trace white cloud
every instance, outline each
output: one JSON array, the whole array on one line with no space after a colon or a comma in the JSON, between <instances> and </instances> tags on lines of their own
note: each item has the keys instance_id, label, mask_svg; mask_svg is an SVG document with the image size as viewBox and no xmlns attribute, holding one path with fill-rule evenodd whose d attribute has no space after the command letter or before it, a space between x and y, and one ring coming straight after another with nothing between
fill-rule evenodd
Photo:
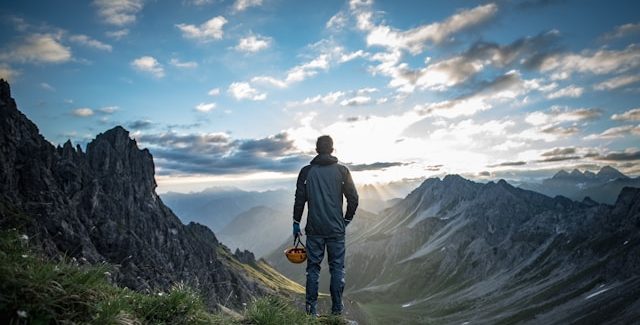
<instances>
[{"instance_id":1,"label":"white cloud","mask_svg":"<svg viewBox=\"0 0 640 325\"><path fill-rule=\"evenodd\" d=\"M119 107L117 106L107 106L99 109L97 110L104 114L112 114L119 110Z\"/></svg>"},{"instance_id":2,"label":"white cloud","mask_svg":"<svg viewBox=\"0 0 640 325\"><path fill-rule=\"evenodd\" d=\"M265 49L269 47L272 41L271 38L258 35L251 35L245 38L241 38L235 48L238 51L244 52L255 53Z\"/></svg>"},{"instance_id":3,"label":"white cloud","mask_svg":"<svg viewBox=\"0 0 640 325\"><path fill-rule=\"evenodd\" d=\"M369 104L373 102L372 98L367 96L354 96L356 97L349 98L342 101L340 103L341 106L358 106L365 105Z\"/></svg>"},{"instance_id":4,"label":"white cloud","mask_svg":"<svg viewBox=\"0 0 640 325\"><path fill-rule=\"evenodd\" d=\"M33 34L26 37L21 43L11 47L10 51L0 53L0 59L19 62L46 63L62 63L68 61L72 58L71 50L60 43L60 36L48 34Z\"/></svg>"},{"instance_id":5,"label":"white cloud","mask_svg":"<svg viewBox=\"0 0 640 325\"><path fill-rule=\"evenodd\" d=\"M199 26L194 25L190 24L178 24L175 26L182 31L183 37L191 39L195 39L202 42L205 42L222 39L224 33L223 31L223 27L228 21L222 16L216 16L203 23Z\"/></svg>"},{"instance_id":6,"label":"white cloud","mask_svg":"<svg viewBox=\"0 0 640 325\"><path fill-rule=\"evenodd\" d=\"M413 108L421 114L440 116L448 118L453 118L461 116L470 116L482 111L492 108L496 102L513 101L528 91L527 83L521 79L519 72L515 71L511 71L506 74L498 78L484 88L476 92L469 95L459 97L454 99L421 105L417 105Z\"/></svg>"},{"instance_id":7,"label":"white cloud","mask_svg":"<svg viewBox=\"0 0 640 325\"><path fill-rule=\"evenodd\" d=\"M11 81L20 74L19 71L13 69L8 65L0 63L0 78L10 81Z\"/></svg>"},{"instance_id":8,"label":"white cloud","mask_svg":"<svg viewBox=\"0 0 640 325\"><path fill-rule=\"evenodd\" d=\"M208 91L208 95L213 96L217 96L219 95L221 91L220 88L212 88L212 89Z\"/></svg>"},{"instance_id":9,"label":"white cloud","mask_svg":"<svg viewBox=\"0 0 640 325\"><path fill-rule=\"evenodd\" d=\"M635 108L627 111L621 114L615 114L611 116L612 121L613 120L624 121L640 121L640 108Z\"/></svg>"},{"instance_id":10,"label":"white cloud","mask_svg":"<svg viewBox=\"0 0 640 325\"><path fill-rule=\"evenodd\" d=\"M605 34L602 38L605 40L611 40L628 36L640 33L640 23L630 23L618 26L611 32Z\"/></svg>"},{"instance_id":11,"label":"white cloud","mask_svg":"<svg viewBox=\"0 0 640 325\"><path fill-rule=\"evenodd\" d=\"M320 70L328 70L330 63L330 58L329 54L322 54L310 61L294 67L287 71L286 78L283 80L268 76L258 76L251 79L252 82L267 84L280 88L285 88L294 83L302 81L311 76L314 76Z\"/></svg>"},{"instance_id":12,"label":"white cloud","mask_svg":"<svg viewBox=\"0 0 640 325\"><path fill-rule=\"evenodd\" d=\"M537 126L555 124L565 122L575 122L595 119L599 117L601 114L600 110L592 108L585 108L571 109L567 107L562 107L554 106L547 112L537 111L527 114L525 121L530 124Z\"/></svg>"},{"instance_id":13,"label":"white cloud","mask_svg":"<svg viewBox=\"0 0 640 325\"><path fill-rule=\"evenodd\" d=\"M299 102L291 102L286 105L290 107L298 106L313 105L320 104L331 105L336 103L339 99L343 97L346 93L342 91L337 91L333 92L330 92L326 94L322 95L318 95L313 97L306 97L303 101Z\"/></svg>"},{"instance_id":14,"label":"white cloud","mask_svg":"<svg viewBox=\"0 0 640 325\"><path fill-rule=\"evenodd\" d=\"M325 25L327 29L333 29L338 30L343 28L346 26L348 19L347 15L344 12L340 11L330 18Z\"/></svg>"},{"instance_id":15,"label":"white cloud","mask_svg":"<svg viewBox=\"0 0 640 325\"><path fill-rule=\"evenodd\" d=\"M55 88L49 84L45 82L44 82L40 84L41 87L46 90L51 91L55 91Z\"/></svg>"},{"instance_id":16,"label":"white cloud","mask_svg":"<svg viewBox=\"0 0 640 325\"><path fill-rule=\"evenodd\" d=\"M118 40L128 35L129 33L129 29L119 29L121 30L109 31L104 34L109 37Z\"/></svg>"},{"instance_id":17,"label":"white cloud","mask_svg":"<svg viewBox=\"0 0 640 325\"><path fill-rule=\"evenodd\" d=\"M547 58L541 63L541 71L546 72L553 72L552 76L556 79L565 79L574 73L589 73L598 75L616 72L624 72L635 68L640 67L640 47L632 44L623 50L618 51L612 50L602 49L592 53L588 51L584 51L579 54L572 53L555 55Z\"/></svg>"},{"instance_id":18,"label":"white cloud","mask_svg":"<svg viewBox=\"0 0 640 325\"><path fill-rule=\"evenodd\" d=\"M592 134L584 138L585 140L608 139L620 138L631 135L640 135L640 125L627 125L623 126L613 127L606 130L599 134Z\"/></svg>"},{"instance_id":19,"label":"white cloud","mask_svg":"<svg viewBox=\"0 0 640 325\"><path fill-rule=\"evenodd\" d=\"M180 61L179 59L173 58L170 60L170 64L176 67L186 69L191 69L196 68L198 67L198 63L194 61Z\"/></svg>"},{"instance_id":20,"label":"white cloud","mask_svg":"<svg viewBox=\"0 0 640 325\"><path fill-rule=\"evenodd\" d=\"M196 105L195 109L200 112L209 112L215 108L217 104L213 103L198 103L200 104Z\"/></svg>"},{"instance_id":21,"label":"white cloud","mask_svg":"<svg viewBox=\"0 0 640 325\"><path fill-rule=\"evenodd\" d=\"M338 61L339 63L343 63L348 62L357 58L364 58L369 56L369 53L365 52L362 50L358 50L353 52L348 53L344 53L340 54Z\"/></svg>"},{"instance_id":22,"label":"white cloud","mask_svg":"<svg viewBox=\"0 0 640 325\"><path fill-rule=\"evenodd\" d=\"M155 78L160 78L164 77L164 69L160 63L152 56L143 56L138 58L131 62L132 67L137 70L143 72L152 74Z\"/></svg>"},{"instance_id":23,"label":"white cloud","mask_svg":"<svg viewBox=\"0 0 640 325\"><path fill-rule=\"evenodd\" d=\"M236 0L233 6L234 10L239 12L247 9L251 7L254 7L262 5L262 0Z\"/></svg>"},{"instance_id":24,"label":"white cloud","mask_svg":"<svg viewBox=\"0 0 640 325\"><path fill-rule=\"evenodd\" d=\"M94 3L98 8L98 13L106 23L116 26L122 26L130 24L136 21L136 14L142 10L144 4L144 0L95 0Z\"/></svg>"},{"instance_id":25,"label":"white cloud","mask_svg":"<svg viewBox=\"0 0 640 325\"><path fill-rule=\"evenodd\" d=\"M474 8L461 11L455 14L443 21L421 26L404 31L398 30L385 25L379 25L375 26L370 22L371 16L368 12L360 12L358 18L360 28L369 31L366 40L368 46L382 46L392 50L402 49L417 54L423 51L427 43L438 44L448 39L454 34L463 30L480 24L490 19L497 13L498 7L494 4L486 4Z\"/></svg>"},{"instance_id":26,"label":"white cloud","mask_svg":"<svg viewBox=\"0 0 640 325\"><path fill-rule=\"evenodd\" d=\"M357 90L356 93L359 95L365 94L369 94L374 93L380 91L376 88L370 87L366 88L362 88Z\"/></svg>"},{"instance_id":27,"label":"white cloud","mask_svg":"<svg viewBox=\"0 0 640 325\"><path fill-rule=\"evenodd\" d=\"M579 97L583 94L584 90L584 88L575 86L576 85L572 85L565 88L560 89L548 95L547 96L548 99L555 99L563 97L570 97L575 98Z\"/></svg>"},{"instance_id":28,"label":"white cloud","mask_svg":"<svg viewBox=\"0 0 640 325\"><path fill-rule=\"evenodd\" d=\"M112 46L108 44L101 42L97 40L93 39L86 35L73 35L69 37L70 41L86 46L100 50L111 52L112 50Z\"/></svg>"},{"instance_id":29,"label":"white cloud","mask_svg":"<svg viewBox=\"0 0 640 325\"><path fill-rule=\"evenodd\" d=\"M610 90L620 88L640 81L640 75L634 74L626 75L614 77L604 81L594 86L594 89L599 90Z\"/></svg>"},{"instance_id":30,"label":"white cloud","mask_svg":"<svg viewBox=\"0 0 640 325\"><path fill-rule=\"evenodd\" d=\"M210 4L216 1L214 0L191 0L188 2L196 6L202 6Z\"/></svg>"},{"instance_id":31,"label":"white cloud","mask_svg":"<svg viewBox=\"0 0 640 325\"><path fill-rule=\"evenodd\" d=\"M94 111L90 108L86 108L86 107L84 108L78 108L73 110L72 113L74 115L78 117L88 117L94 115Z\"/></svg>"},{"instance_id":32,"label":"white cloud","mask_svg":"<svg viewBox=\"0 0 640 325\"><path fill-rule=\"evenodd\" d=\"M262 93L254 88L252 88L250 84L245 82L234 82L229 86L228 91L234 98L238 100L247 99L256 101L260 101L266 99L267 95L266 93Z\"/></svg>"}]
</instances>

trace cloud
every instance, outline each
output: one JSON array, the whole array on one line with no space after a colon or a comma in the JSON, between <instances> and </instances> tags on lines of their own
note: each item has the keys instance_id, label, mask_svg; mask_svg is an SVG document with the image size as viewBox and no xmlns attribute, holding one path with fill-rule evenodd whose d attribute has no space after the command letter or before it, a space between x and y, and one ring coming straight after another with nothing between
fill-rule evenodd
<instances>
[{"instance_id":1,"label":"cloud","mask_svg":"<svg viewBox=\"0 0 640 325\"><path fill-rule=\"evenodd\" d=\"M335 104L338 100L346 95L346 93L342 91L336 91L334 92L330 92L326 94L322 95L318 95L313 97L306 97L303 101L295 102L290 102L286 105L290 107L299 106L314 105L321 104L330 105Z\"/></svg>"},{"instance_id":2,"label":"cloud","mask_svg":"<svg viewBox=\"0 0 640 325\"><path fill-rule=\"evenodd\" d=\"M112 46L108 44L101 42L97 40L93 39L86 35L73 35L69 37L69 41L73 42L89 47L96 49L105 51L110 52L112 51Z\"/></svg>"},{"instance_id":3,"label":"cloud","mask_svg":"<svg viewBox=\"0 0 640 325\"><path fill-rule=\"evenodd\" d=\"M112 114L119 110L119 107L117 106L106 106L108 107L103 107L97 110L104 114Z\"/></svg>"},{"instance_id":4,"label":"cloud","mask_svg":"<svg viewBox=\"0 0 640 325\"><path fill-rule=\"evenodd\" d=\"M479 89L472 93L449 100L421 105L416 105L413 109L424 115L433 115L451 118L474 115L478 112L492 108L495 102L515 99L526 92L527 88L525 82L521 79L520 74L516 71L511 71L503 75L484 85Z\"/></svg>"},{"instance_id":5,"label":"cloud","mask_svg":"<svg viewBox=\"0 0 640 325\"><path fill-rule=\"evenodd\" d=\"M128 124L128 126L130 129L137 130L141 130L150 128L153 126L153 122L149 120L137 120Z\"/></svg>"},{"instance_id":6,"label":"cloud","mask_svg":"<svg viewBox=\"0 0 640 325\"><path fill-rule=\"evenodd\" d=\"M639 121L640 119L640 108L635 108L627 111L621 114L615 114L611 116L612 121L613 120L624 121Z\"/></svg>"},{"instance_id":7,"label":"cloud","mask_svg":"<svg viewBox=\"0 0 640 325\"><path fill-rule=\"evenodd\" d=\"M251 7L254 7L261 6L263 1L261 0L236 0L233 6L234 10L238 12L244 11L245 10Z\"/></svg>"},{"instance_id":8,"label":"cloud","mask_svg":"<svg viewBox=\"0 0 640 325\"><path fill-rule=\"evenodd\" d=\"M95 0L94 4L98 9L99 16L108 24L116 26L124 26L136 22L136 14L142 10L144 5L144 0Z\"/></svg>"},{"instance_id":9,"label":"cloud","mask_svg":"<svg viewBox=\"0 0 640 325\"><path fill-rule=\"evenodd\" d=\"M563 97L567 97L576 98L581 96L584 92L584 88L573 85L558 90L548 95L547 96L548 99L555 99Z\"/></svg>"},{"instance_id":10,"label":"cloud","mask_svg":"<svg viewBox=\"0 0 640 325\"><path fill-rule=\"evenodd\" d=\"M175 26L182 31L183 37L190 39L194 39L202 42L206 42L223 39L222 38L224 34L223 30L223 26L227 23L227 19L222 16L216 16L203 23L199 26L188 24L181 23Z\"/></svg>"},{"instance_id":11,"label":"cloud","mask_svg":"<svg viewBox=\"0 0 640 325\"><path fill-rule=\"evenodd\" d=\"M209 90L207 94L210 96L217 96L219 95L221 91L220 88L213 88Z\"/></svg>"},{"instance_id":12,"label":"cloud","mask_svg":"<svg viewBox=\"0 0 640 325\"><path fill-rule=\"evenodd\" d=\"M624 136L640 135L640 125L625 125L623 126L613 127L606 130L599 134L592 134L584 138L585 140L608 139L612 139L626 137Z\"/></svg>"},{"instance_id":13,"label":"cloud","mask_svg":"<svg viewBox=\"0 0 640 325\"><path fill-rule=\"evenodd\" d=\"M353 52L347 53L341 53L338 60L339 63L345 63L353 60L357 58L364 58L369 56L370 54L362 50L358 50Z\"/></svg>"},{"instance_id":14,"label":"cloud","mask_svg":"<svg viewBox=\"0 0 640 325\"><path fill-rule=\"evenodd\" d=\"M536 161L539 162L543 162L541 163L550 162L555 162L571 160L576 160L582 158L579 156L556 156L554 157L550 157L539 160Z\"/></svg>"},{"instance_id":15,"label":"cloud","mask_svg":"<svg viewBox=\"0 0 640 325\"><path fill-rule=\"evenodd\" d=\"M574 73L589 73L598 75L607 74L615 72L620 73L636 68L640 66L640 48L633 44L621 51L602 49L595 52L584 51L579 54L572 53L552 55L544 59L540 65L540 70L544 72L552 72L552 78L557 79L565 79Z\"/></svg>"},{"instance_id":16,"label":"cloud","mask_svg":"<svg viewBox=\"0 0 640 325\"><path fill-rule=\"evenodd\" d=\"M142 72L149 73L155 77L160 78L164 77L164 69L160 63L152 56L143 56L136 59L131 62L131 66L135 69Z\"/></svg>"},{"instance_id":17,"label":"cloud","mask_svg":"<svg viewBox=\"0 0 640 325\"><path fill-rule=\"evenodd\" d=\"M604 81L594 86L594 89L599 90L611 90L623 87L640 81L640 75L634 74L626 75L614 77L610 79Z\"/></svg>"},{"instance_id":18,"label":"cloud","mask_svg":"<svg viewBox=\"0 0 640 325\"><path fill-rule=\"evenodd\" d=\"M386 53L379 53L371 57L372 61L381 62L377 65L370 69L374 74L379 73L391 77L390 86L404 92L413 92L416 87L420 89L443 90L466 82L489 66L495 66L501 68L509 66L517 62L528 68L537 65L541 58L555 51L559 33L555 29L532 37L521 38L509 44L503 45L487 42L477 42L471 45L467 50L460 54L434 62L428 57L425 61L425 67L414 71L405 63L401 63L402 54L399 50Z\"/></svg>"},{"instance_id":19,"label":"cloud","mask_svg":"<svg viewBox=\"0 0 640 325\"><path fill-rule=\"evenodd\" d=\"M72 56L71 50L60 43L60 36L49 34L32 34L25 37L21 43L11 46L8 51L0 53L0 59L18 62L43 63L62 63L71 60Z\"/></svg>"},{"instance_id":20,"label":"cloud","mask_svg":"<svg viewBox=\"0 0 640 325\"><path fill-rule=\"evenodd\" d=\"M280 88L285 88L294 83L300 82L311 76L313 76L317 74L319 70L328 70L330 63L328 54L322 54L314 59L305 63L295 66L289 70L287 72L286 78L283 80L268 76L258 76L251 79L251 82L267 84Z\"/></svg>"},{"instance_id":21,"label":"cloud","mask_svg":"<svg viewBox=\"0 0 640 325\"><path fill-rule=\"evenodd\" d=\"M563 155L572 155L576 153L576 149L573 147L567 147L565 148L555 148L549 151L542 153L541 155L545 157Z\"/></svg>"},{"instance_id":22,"label":"cloud","mask_svg":"<svg viewBox=\"0 0 640 325\"><path fill-rule=\"evenodd\" d=\"M498 9L497 5L493 4L487 4L470 9L462 10L443 21L421 26L404 31L398 30L385 25L373 25L367 18L371 17L370 12L361 12L358 14L359 24L362 29L368 30L368 34L366 40L368 46L380 46L385 47L391 50L406 50L413 54L417 54L422 52L427 44L439 44L450 38L453 34L485 22L494 17Z\"/></svg>"},{"instance_id":23,"label":"cloud","mask_svg":"<svg viewBox=\"0 0 640 325\"><path fill-rule=\"evenodd\" d=\"M345 164L352 172L363 171L378 170L382 170L386 169L390 167L407 165L406 163L400 162L374 162L376 163L366 164Z\"/></svg>"},{"instance_id":24,"label":"cloud","mask_svg":"<svg viewBox=\"0 0 640 325\"><path fill-rule=\"evenodd\" d=\"M596 160L611 161L627 161L640 160L640 150L634 150L636 151L629 150L628 151L622 152L612 152L603 156L600 156L595 158Z\"/></svg>"},{"instance_id":25,"label":"cloud","mask_svg":"<svg viewBox=\"0 0 640 325\"><path fill-rule=\"evenodd\" d=\"M554 106L547 112L537 111L527 114L525 121L530 124L537 126L555 124L566 122L575 122L591 120L599 118L602 112L598 109L592 108L585 108L571 109L567 107Z\"/></svg>"},{"instance_id":26,"label":"cloud","mask_svg":"<svg viewBox=\"0 0 640 325\"><path fill-rule=\"evenodd\" d=\"M55 91L55 88L49 84L45 82L44 82L40 84L41 87L46 90L51 91Z\"/></svg>"},{"instance_id":27,"label":"cloud","mask_svg":"<svg viewBox=\"0 0 640 325\"><path fill-rule=\"evenodd\" d=\"M198 103L200 104L196 105L195 109L200 112L209 112L215 108L217 104L213 103Z\"/></svg>"},{"instance_id":28,"label":"cloud","mask_svg":"<svg viewBox=\"0 0 640 325\"><path fill-rule=\"evenodd\" d=\"M94 111L90 108L77 108L72 111L72 114L78 117L88 117L94 115Z\"/></svg>"},{"instance_id":29,"label":"cloud","mask_svg":"<svg viewBox=\"0 0 640 325\"><path fill-rule=\"evenodd\" d=\"M611 32L607 33L602 36L602 39L606 41L622 38L640 33L640 23L630 23L618 26Z\"/></svg>"},{"instance_id":30,"label":"cloud","mask_svg":"<svg viewBox=\"0 0 640 325\"><path fill-rule=\"evenodd\" d=\"M234 82L229 86L228 91L235 99L240 100L245 99L249 99L255 101L266 100L267 94L259 91L254 88L252 88L250 84L245 82Z\"/></svg>"},{"instance_id":31,"label":"cloud","mask_svg":"<svg viewBox=\"0 0 640 325\"><path fill-rule=\"evenodd\" d=\"M245 38L241 38L235 48L238 51L251 53L255 53L265 49L269 47L272 41L271 38L258 35L251 35Z\"/></svg>"},{"instance_id":32,"label":"cloud","mask_svg":"<svg viewBox=\"0 0 640 325\"><path fill-rule=\"evenodd\" d=\"M198 63L194 61L180 61L179 59L173 58L172 58L169 63L174 66L179 68L188 69L198 68Z\"/></svg>"},{"instance_id":33,"label":"cloud","mask_svg":"<svg viewBox=\"0 0 640 325\"><path fill-rule=\"evenodd\" d=\"M209 175L232 174L243 174L249 172L295 172L312 158L299 152L286 132L258 139L241 139L235 140L225 133L191 134L180 134L173 132L156 134L139 134L135 136L138 142L149 147L153 155L160 174L205 174Z\"/></svg>"},{"instance_id":34,"label":"cloud","mask_svg":"<svg viewBox=\"0 0 640 325\"><path fill-rule=\"evenodd\" d=\"M348 17L344 12L340 11L330 18L327 22L325 26L328 29L340 30L346 26L348 19Z\"/></svg>"},{"instance_id":35,"label":"cloud","mask_svg":"<svg viewBox=\"0 0 640 325\"><path fill-rule=\"evenodd\" d=\"M109 37L118 40L128 35L129 33L129 29L128 29L124 28L126 29L121 29L113 31L109 31L105 33L107 37Z\"/></svg>"},{"instance_id":36,"label":"cloud","mask_svg":"<svg viewBox=\"0 0 640 325\"><path fill-rule=\"evenodd\" d=\"M349 98L342 101L340 103L341 106L358 106L367 105L373 102L372 98L368 96L354 96L356 97Z\"/></svg>"},{"instance_id":37,"label":"cloud","mask_svg":"<svg viewBox=\"0 0 640 325\"><path fill-rule=\"evenodd\" d=\"M16 70L15 70L8 65L6 64L0 63L0 78L5 79L3 80L11 81L20 74L20 72Z\"/></svg>"},{"instance_id":38,"label":"cloud","mask_svg":"<svg viewBox=\"0 0 640 325\"><path fill-rule=\"evenodd\" d=\"M526 162L522 161L511 161L507 162L504 162L496 164L491 165L487 165L487 167L493 168L494 167L504 167L515 166L519 166L526 165Z\"/></svg>"}]
</instances>

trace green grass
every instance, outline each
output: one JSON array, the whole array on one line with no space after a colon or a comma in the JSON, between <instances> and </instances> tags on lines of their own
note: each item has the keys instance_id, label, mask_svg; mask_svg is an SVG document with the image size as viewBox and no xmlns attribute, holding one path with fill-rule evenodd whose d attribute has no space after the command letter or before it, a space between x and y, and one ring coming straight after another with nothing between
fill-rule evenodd
<instances>
[{"instance_id":1,"label":"green grass","mask_svg":"<svg viewBox=\"0 0 640 325\"><path fill-rule=\"evenodd\" d=\"M109 264L97 265L80 265L71 260L53 261L43 257L29 245L29 238L14 229L7 231L0 231L0 324L207 324L254 324L259 325L282 324L345 324L344 320L337 317L325 317L315 319L308 316L290 300L277 296L263 297L251 303L239 318L210 312L203 303L199 294L183 284L178 284L165 292L158 291L146 294L115 286L107 280L112 269Z\"/></svg>"}]
</instances>

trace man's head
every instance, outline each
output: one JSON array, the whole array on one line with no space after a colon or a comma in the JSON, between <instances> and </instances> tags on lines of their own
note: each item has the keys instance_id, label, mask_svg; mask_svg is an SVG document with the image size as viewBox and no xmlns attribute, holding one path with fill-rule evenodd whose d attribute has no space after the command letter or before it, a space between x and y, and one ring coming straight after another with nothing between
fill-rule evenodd
<instances>
[{"instance_id":1,"label":"man's head","mask_svg":"<svg viewBox=\"0 0 640 325\"><path fill-rule=\"evenodd\" d=\"M319 154L331 154L333 151L333 141L331 137L327 135L324 135L317 138L316 147L316 152Z\"/></svg>"}]
</instances>

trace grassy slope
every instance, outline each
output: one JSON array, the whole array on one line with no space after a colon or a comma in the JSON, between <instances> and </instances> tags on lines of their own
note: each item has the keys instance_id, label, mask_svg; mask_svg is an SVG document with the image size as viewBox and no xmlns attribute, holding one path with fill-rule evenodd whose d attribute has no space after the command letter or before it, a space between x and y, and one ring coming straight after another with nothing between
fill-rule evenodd
<instances>
[{"instance_id":1,"label":"grassy slope","mask_svg":"<svg viewBox=\"0 0 640 325\"><path fill-rule=\"evenodd\" d=\"M288 299L276 295L258 299L244 311L234 317L220 313L216 314L207 310L197 293L184 285L178 283L168 292L140 293L113 285L109 280L111 265L82 265L73 260L54 261L44 258L30 247L29 238L15 229L0 231L0 323L7 324L87 323L116 324L327 324L343 324L343 320L336 318L311 319ZM254 266L248 266L229 258L229 263L237 263L237 267L271 285L275 292L301 292L301 287L280 275L263 262L259 262Z\"/></svg>"}]
</instances>

